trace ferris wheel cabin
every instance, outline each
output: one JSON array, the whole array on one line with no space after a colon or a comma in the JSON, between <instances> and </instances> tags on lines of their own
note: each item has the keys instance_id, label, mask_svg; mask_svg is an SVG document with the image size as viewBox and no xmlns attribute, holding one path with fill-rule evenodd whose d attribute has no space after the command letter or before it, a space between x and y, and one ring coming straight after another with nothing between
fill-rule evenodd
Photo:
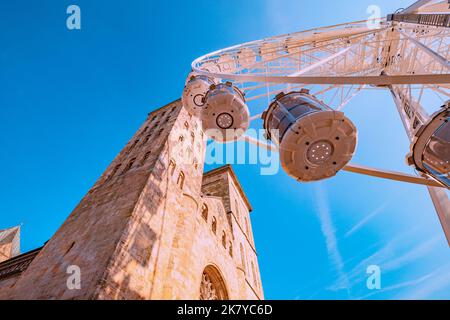
<instances>
[{"instance_id":1,"label":"ferris wheel cabin","mask_svg":"<svg viewBox=\"0 0 450 320\"><path fill-rule=\"evenodd\" d=\"M434 113L429 121L418 130L411 146L411 155L407 158L408 164L413 165L421 172L423 172L434 178L448 188L450 188L450 105L450 101L446 101L448 102L438 111Z\"/></svg>"},{"instance_id":2,"label":"ferris wheel cabin","mask_svg":"<svg viewBox=\"0 0 450 320\"><path fill-rule=\"evenodd\" d=\"M276 96L267 111L263 113L264 126L267 138L279 146L281 163L284 170L291 176L298 180L304 182L322 180L333 176L350 161L355 151L357 140L357 130L351 121L341 112L335 111L312 95L310 95L308 90L290 92L286 94L282 93Z\"/></svg>"}]
</instances>

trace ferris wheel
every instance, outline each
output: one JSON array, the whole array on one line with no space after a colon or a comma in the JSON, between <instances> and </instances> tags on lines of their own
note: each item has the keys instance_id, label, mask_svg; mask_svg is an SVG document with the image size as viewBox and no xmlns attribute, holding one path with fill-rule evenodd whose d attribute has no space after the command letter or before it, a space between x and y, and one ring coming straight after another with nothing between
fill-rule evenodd
<instances>
[{"instance_id":1,"label":"ferris wheel","mask_svg":"<svg viewBox=\"0 0 450 320\"><path fill-rule=\"evenodd\" d=\"M450 18L448 1L420 0L408 7L377 21L359 21L277 36L234 46L207 54L194 61L183 92L183 104L188 111L202 120L203 129L209 137L219 142L242 140L279 152L281 165L288 175L302 182L316 181L333 177L340 170L382 178L427 186L450 246L450 202L446 193L450 186L450 73L449 50ZM410 143L410 152L406 157L406 164L414 168L417 175L378 169L350 163L357 146L357 128L343 111L351 99L363 90L388 90L391 94ZM253 120L262 120L266 141L258 140L245 134Z\"/></svg>"}]
</instances>

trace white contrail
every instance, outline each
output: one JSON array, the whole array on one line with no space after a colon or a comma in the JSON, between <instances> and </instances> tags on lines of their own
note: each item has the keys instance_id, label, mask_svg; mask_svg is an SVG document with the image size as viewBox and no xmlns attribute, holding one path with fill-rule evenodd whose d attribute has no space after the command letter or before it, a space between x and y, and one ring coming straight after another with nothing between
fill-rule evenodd
<instances>
[{"instance_id":1,"label":"white contrail","mask_svg":"<svg viewBox=\"0 0 450 320\"><path fill-rule=\"evenodd\" d=\"M335 229L331 217L328 203L325 190L324 189L321 182L315 184L315 189L317 209L318 216L320 221L321 227L322 232L325 238L327 251L340 279L343 281L344 286L347 290L348 294L350 294L350 284L347 277L346 273L344 269L344 265L342 257L340 253L335 232Z\"/></svg>"},{"instance_id":2,"label":"white contrail","mask_svg":"<svg viewBox=\"0 0 450 320\"><path fill-rule=\"evenodd\" d=\"M406 299L413 300L436 299L436 294L443 291L447 293L450 288L450 274L448 271L449 266L448 264L433 272L431 277L417 286L411 288L408 292L398 295L395 299Z\"/></svg>"},{"instance_id":3,"label":"white contrail","mask_svg":"<svg viewBox=\"0 0 450 320\"><path fill-rule=\"evenodd\" d=\"M383 212L386 207L387 207L388 203L386 203L388 202L384 203L372 212L366 216L359 222L348 231L344 236L346 238L348 237L360 229L368 223L369 221L380 213Z\"/></svg>"},{"instance_id":4,"label":"white contrail","mask_svg":"<svg viewBox=\"0 0 450 320\"><path fill-rule=\"evenodd\" d=\"M436 273L436 271L429 273L419 278L395 284L381 289L382 290L377 290L373 292L371 292L363 296L357 298L357 300L363 300L375 295L404 288L406 287L410 287L418 285L432 278Z\"/></svg>"},{"instance_id":5,"label":"white contrail","mask_svg":"<svg viewBox=\"0 0 450 320\"><path fill-rule=\"evenodd\" d=\"M385 245L371 255L366 258L359 263L347 273L345 278L340 279L333 285L328 288L330 290L338 290L346 287L348 282L352 282L352 283L364 281L367 276L366 271L367 266L372 265L379 265L384 275L385 274L400 269L428 255L442 239L441 235L437 235L426 240L420 243L416 243L404 248L404 239L409 237L416 232L414 229L391 240ZM402 253L398 254L400 250Z\"/></svg>"}]
</instances>

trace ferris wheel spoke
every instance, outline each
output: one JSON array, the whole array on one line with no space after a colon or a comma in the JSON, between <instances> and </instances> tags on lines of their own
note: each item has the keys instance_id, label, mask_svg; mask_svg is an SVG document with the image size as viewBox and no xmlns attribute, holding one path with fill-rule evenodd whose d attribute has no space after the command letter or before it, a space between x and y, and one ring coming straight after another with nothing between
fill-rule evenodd
<instances>
[{"instance_id":1,"label":"ferris wheel spoke","mask_svg":"<svg viewBox=\"0 0 450 320\"><path fill-rule=\"evenodd\" d=\"M257 139L247 135L245 134L239 139L246 142L263 148L269 151L279 151L278 147L277 146L273 144L269 144L263 141Z\"/></svg>"},{"instance_id":2,"label":"ferris wheel spoke","mask_svg":"<svg viewBox=\"0 0 450 320\"><path fill-rule=\"evenodd\" d=\"M250 117L249 120L251 122L255 120L260 120L262 116L262 113L255 115Z\"/></svg>"},{"instance_id":3,"label":"ferris wheel spoke","mask_svg":"<svg viewBox=\"0 0 450 320\"><path fill-rule=\"evenodd\" d=\"M440 94L444 95L448 97L450 97L450 93L445 91L445 89L449 90L448 89L444 87L444 89L441 89L441 87L437 85L428 85L425 87L427 87L431 89Z\"/></svg>"},{"instance_id":4,"label":"ferris wheel spoke","mask_svg":"<svg viewBox=\"0 0 450 320\"><path fill-rule=\"evenodd\" d=\"M429 186L436 187L443 187L442 185L434 180L420 177L399 172L384 170L379 169L355 164L348 164L342 169L345 171L374 177L409 183Z\"/></svg>"},{"instance_id":5,"label":"ferris wheel spoke","mask_svg":"<svg viewBox=\"0 0 450 320\"><path fill-rule=\"evenodd\" d=\"M277 89L279 90L275 90L269 91L259 95L252 96L246 99L247 102L253 101L257 100L261 98L274 96L275 95L284 91L284 89ZM295 86L291 86L290 89L291 90L300 89L306 86L304 85L299 85Z\"/></svg>"},{"instance_id":6,"label":"ferris wheel spoke","mask_svg":"<svg viewBox=\"0 0 450 320\"><path fill-rule=\"evenodd\" d=\"M322 89L319 91L314 92L313 94L316 96L322 95L331 90L337 87L337 85L328 85L323 89Z\"/></svg>"},{"instance_id":7,"label":"ferris wheel spoke","mask_svg":"<svg viewBox=\"0 0 450 320\"><path fill-rule=\"evenodd\" d=\"M365 88L365 85L360 85L355 91L343 101L341 103L336 109L337 111L341 111L349 102Z\"/></svg>"}]
</instances>

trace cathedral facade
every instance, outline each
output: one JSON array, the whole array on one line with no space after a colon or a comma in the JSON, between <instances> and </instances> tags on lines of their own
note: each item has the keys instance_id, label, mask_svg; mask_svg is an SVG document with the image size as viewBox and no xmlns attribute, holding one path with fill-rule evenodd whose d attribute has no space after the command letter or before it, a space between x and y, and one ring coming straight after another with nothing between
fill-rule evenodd
<instances>
[{"instance_id":1,"label":"cathedral facade","mask_svg":"<svg viewBox=\"0 0 450 320\"><path fill-rule=\"evenodd\" d=\"M148 118L50 240L41 248L22 254L18 253L17 240L20 228L0 231L0 299L263 299L263 292L250 218L251 206L231 166L225 166L203 173L206 142L199 120L189 115L178 100L149 114ZM70 285L71 270L79 270L79 284L74 287Z\"/></svg>"}]
</instances>

